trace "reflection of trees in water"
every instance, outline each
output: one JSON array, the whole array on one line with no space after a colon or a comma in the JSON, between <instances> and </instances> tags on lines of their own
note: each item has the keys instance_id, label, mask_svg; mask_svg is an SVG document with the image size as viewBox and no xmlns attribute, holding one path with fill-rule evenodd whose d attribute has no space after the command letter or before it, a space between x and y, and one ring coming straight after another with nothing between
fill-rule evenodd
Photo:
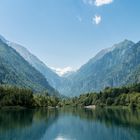
<instances>
[{"instance_id":1,"label":"reflection of trees in water","mask_svg":"<svg viewBox=\"0 0 140 140\"><path fill-rule=\"evenodd\" d=\"M64 134L64 139L68 137L69 138L77 140L105 140L139 140L140 136L139 132L140 132L140 127L139 125L139 130L137 128L139 124L139 120L140 120L137 113L136 114L132 112L128 112L128 110L107 110L105 109L95 110L79 109L73 108L61 108L59 112L60 113L59 118L56 124L52 125L54 126L49 128L47 132L48 136L45 137L44 140L48 138L49 140L49 138L52 140L56 138L57 134ZM133 125L131 127L131 124L135 124ZM137 120L135 123L135 119ZM132 119L131 117L132 114ZM129 122L130 119L130 124Z\"/></svg>"},{"instance_id":2,"label":"reflection of trees in water","mask_svg":"<svg viewBox=\"0 0 140 140\"><path fill-rule=\"evenodd\" d=\"M0 113L0 132L2 131L6 131L9 129L20 129L24 128L29 127L34 123L38 123L42 121L48 126L58 117L58 114L70 114L75 115L81 118L82 119L86 119L89 121L100 121L101 123L105 123L107 126L118 125L124 126L138 127L139 129L140 125L140 111L134 111L122 109L121 110L117 109L99 109L91 110L87 109L69 108L63 108L58 111L58 110L51 109L51 110L42 109L30 110L23 110L25 109L19 110L1 110Z\"/></svg>"},{"instance_id":3,"label":"reflection of trees in water","mask_svg":"<svg viewBox=\"0 0 140 140\"><path fill-rule=\"evenodd\" d=\"M113 139L120 140L139 140L140 136L139 131L140 133L140 112L138 111L125 110L113 109L97 109L93 110L85 109L67 108L63 108L62 110L61 108L61 113L65 116L75 116L75 119L68 123L66 123L67 127L71 127L68 125L72 124L73 129L74 127L74 132L68 132L71 133L73 137L75 135L76 138L77 137L77 133L80 133L80 137L78 134L78 138L82 140L88 139L91 140L89 139L111 140L115 140ZM75 132L76 130L76 134Z\"/></svg>"},{"instance_id":4,"label":"reflection of trees in water","mask_svg":"<svg viewBox=\"0 0 140 140\"><path fill-rule=\"evenodd\" d=\"M19 129L23 127L27 127L31 125L32 124L33 112L32 110L17 110L19 111L13 110L9 110L10 109L6 110L1 110L0 113L0 131L4 131L10 129L18 128Z\"/></svg>"},{"instance_id":5,"label":"reflection of trees in water","mask_svg":"<svg viewBox=\"0 0 140 140\"><path fill-rule=\"evenodd\" d=\"M137 129L138 127L140 130L140 111L136 110L135 111L131 110L123 109L95 109L95 110L90 109L86 109L70 108L65 108L61 109L61 112L65 114L69 114L69 113L77 116L81 118L82 119L87 119L89 121L98 121L102 123L105 123L108 127L111 126L115 125L125 127L133 127Z\"/></svg>"},{"instance_id":6,"label":"reflection of trees in water","mask_svg":"<svg viewBox=\"0 0 140 140\"><path fill-rule=\"evenodd\" d=\"M30 140L32 139L37 140L41 138L49 127L51 125L56 121L58 115L57 111L53 110L37 109L39 110L1 110L0 113L0 139L5 140L11 139L12 140Z\"/></svg>"},{"instance_id":7,"label":"reflection of trees in water","mask_svg":"<svg viewBox=\"0 0 140 140\"><path fill-rule=\"evenodd\" d=\"M139 137L136 131L136 130L140 130L140 112L138 111L122 110L101 109L91 110L86 109L68 108L60 108L62 109L54 110L55 109L49 110L42 109L30 110L0 110L0 139L5 140L11 139L12 140L37 140L41 139L44 135L44 134L48 134L52 125L58 118L58 121L56 124L56 130L58 130L56 133L62 130L62 131L72 135L79 136L80 138L79 134L81 135L81 139L88 137L85 135L88 135L91 139L94 131L97 137L101 136L100 135L100 130L106 137L109 131L113 139L115 135L120 134L120 137L124 136L127 138L136 139L140 138ZM52 131L52 134L54 134L54 126Z\"/></svg>"}]
</instances>

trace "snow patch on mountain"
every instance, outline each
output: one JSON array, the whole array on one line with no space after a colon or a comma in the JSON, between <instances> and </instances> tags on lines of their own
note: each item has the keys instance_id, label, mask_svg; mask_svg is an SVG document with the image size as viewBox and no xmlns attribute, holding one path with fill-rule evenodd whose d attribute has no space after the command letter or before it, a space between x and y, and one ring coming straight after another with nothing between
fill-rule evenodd
<instances>
[{"instance_id":1,"label":"snow patch on mountain","mask_svg":"<svg viewBox=\"0 0 140 140\"><path fill-rule=\"evenodd\" d=\"M52 70L60 76L63 76L69 73L71 73L75 71L72 67L68 66L69 67L59 68L51 67Z\"/></svg>"}]
</instances>

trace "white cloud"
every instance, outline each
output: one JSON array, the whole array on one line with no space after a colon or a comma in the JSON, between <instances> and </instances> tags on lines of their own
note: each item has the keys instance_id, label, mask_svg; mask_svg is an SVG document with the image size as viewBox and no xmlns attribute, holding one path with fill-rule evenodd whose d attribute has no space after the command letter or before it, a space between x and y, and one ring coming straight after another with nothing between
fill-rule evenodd
<instances>
[{"instance_id":1,"label":"white cloud","mask_svg":"<svg viewBox=\"0 0 140 140\"><path fill-rule=\"evenodd\" d=\"M61 68L56 68L52 67L50 68L60 76L64 76L62 75L66 74L70 72L73 72L74 71L71 67L67 66L69 67Z\"/></svg>"},{"instance_id":2,"label":"white cloud","mask_svg":"<svg viewBox=\"0 0 140 140\"><path fill-rule=\"evenodd\" d=\"M95 4L96 6L100 6L112 3L114 1L112 0L95 0Z\"/></svg>"},{"instance_id":3,"label":"white cloud","mask_svg":"<svg viewBox=\"0 0 140 140\"><path fill-rule=\"evenodd\" d=\"M112 0L84 0L82 1L86 4L98 6L101 6L112 3L114 1Z\"/></svg>"},{"instance_id":4,"label":"white cloud","mask_svg":"<svg viewBox=\"0 0 140 140\"><path fill-rule=\"evenodd\" d=\"M98 24L97 25L101 22L102 19L101 16L97 15L95 15L92 19L92 23L94 24Z\"/></svg>"}]
</instances>

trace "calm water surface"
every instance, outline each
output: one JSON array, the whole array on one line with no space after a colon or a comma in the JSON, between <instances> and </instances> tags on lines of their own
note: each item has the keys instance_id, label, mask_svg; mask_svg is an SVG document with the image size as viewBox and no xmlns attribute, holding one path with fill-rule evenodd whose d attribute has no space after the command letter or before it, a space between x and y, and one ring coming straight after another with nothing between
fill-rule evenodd
<instances>
[{"instance_id":1,"label":"calm water surface","mask_svg":"<svg viewBox=\"0 0 140 140\"><path fill-rule=\"evenodd\" d=\"M0 110L0 140L140 140L140 111L121 110L101 109L96 110L76 109L70 109L66 109L50 110L17 110Z\"/></svg>"}]
</instances>

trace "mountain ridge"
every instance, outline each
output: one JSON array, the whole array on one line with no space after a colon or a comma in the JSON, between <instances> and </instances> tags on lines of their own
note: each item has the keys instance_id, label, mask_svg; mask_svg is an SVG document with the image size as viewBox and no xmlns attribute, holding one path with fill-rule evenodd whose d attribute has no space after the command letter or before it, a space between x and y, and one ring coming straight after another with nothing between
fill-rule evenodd
<instances>
[{"instance_id":1,"label":"mountain ridge","mask_svg":"<svg viewBox=\"0 0 140 140\"><path fill-rule=\"evenodd\" d=\"M74 75L69 77L70 81L72 81L71 84L68 85L72 86L68 89L70 89L70 91L66 93L73 96L81 95L79 94L93 91L97 91L101 90L107 86L111 86L111 87L127 84L125 81L126 81L127 77L126 77L128 73L133 71L133 69L131 65L133 65L135 67L140 64L140 62L135 66L132 61L128 61L130 60L128 59L130 55L130 54L135 47L135 43L131 41L125 40L117 44L113 45L109 51L105 51L105 52L102 56L97 59L96 58L100 52L94 57L91 59L78 70ZM134 57L133 57L129 59L134 61L135 58ZM128 82L128 83L132 83L133 81L132 82ZM129 67L128 68L128 69L125 68ZM124 73L122 72L123 70L124 72ZM77 94L72 94L75 93Z\"/></svg>"},{"instance_id":2,"label":"mountain ridge","mask_svg":"<svg viewBox=\"0 0 140 140\"><path fill-rule=\"evenodd\" d=\"M55 73L45 64L34 55L31 53L24 47L20 45L15 43L9 42L8 45L14 49L28 62L41 73L43 74L50 84L51 85L55 88L57 87L57 83L56 85L57 81L59 84L60 80L60 77Z\"/></svg>"},{"instance_id":3,"label":"mountain ridge","mask_svg":"<svg viewBox=\"0 0 140 140\"><path fill-rule=\"evenodd\" d=\"M108 86L111 87L115 87L124 85L134 83L140 82L140 58L139 60L140 54L140 40L137 44L129 40L125 39L125 40L115 44L112 47L104 49L100 51L92 58L86 63L83 65L76 71L63 77L58 76L51 68L47 67L44 63L31 53L24 47L18 44L7 41L6 42L8 45L14 49L30 64L42 74L44 75L50 84L51 85L57 89L60 93L66 96L77 96L83 93L94 91L99 91ZM6 40L2 38L4 41Z\"/></svg>"},{"instance_id":4,"label":"mountain ridge","mask_svg":"<svg viewBox=\"0 0 140 140\"><path fill-rule=\"evenodd\" d=\"M31 89L36 92L40 92L43 91L48 90L49 94L54 93L54 94L57 93L54 88L51 87L47 81L40 72L39 72L33 67L22 57L12 48L5 43L5 42L0 39L0 76L0 83L2 84L6 84L18 86L25 87Z\"/></svg>"}]
</instances>

